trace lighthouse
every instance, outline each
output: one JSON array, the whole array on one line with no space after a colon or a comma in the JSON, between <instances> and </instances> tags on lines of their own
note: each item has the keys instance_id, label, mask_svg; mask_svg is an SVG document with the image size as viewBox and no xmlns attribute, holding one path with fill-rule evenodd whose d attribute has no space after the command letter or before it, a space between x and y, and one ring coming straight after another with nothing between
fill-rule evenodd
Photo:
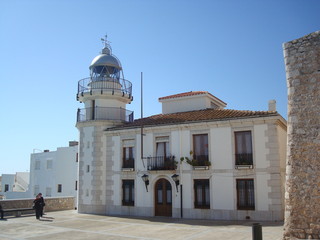
<instances>
[{"instance_id":1,"label":"lighthouse","mask_svg":"<svg viewBox=\"0 0 320 240\"><path fill-rule=\"evenodd\" d=\"M114 54L106 36L102 40L104 46L100 54L93 59L89 67L90 73L90 77L85 78L78 81L77 100L85 106L78 109L76 126L79 131L79 177L78 200L78 211L81 213L92 213L101 214L105 213L106 205L106 196L112 194L108 174L112 167L111 156L106 155L107 141L104 132L107 129L124 123L133 121L133 112L126 109L126 104L130 104L133 99L132 94L132 83L124 78L123 70L119 59Z\"/></svg>"}]
</instances>

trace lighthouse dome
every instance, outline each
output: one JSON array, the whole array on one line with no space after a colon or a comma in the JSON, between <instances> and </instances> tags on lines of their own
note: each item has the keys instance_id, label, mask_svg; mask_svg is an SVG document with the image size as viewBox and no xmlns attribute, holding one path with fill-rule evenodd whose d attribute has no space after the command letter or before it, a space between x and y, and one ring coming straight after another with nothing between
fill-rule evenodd
<instances>
[{"instance_id":1,"label":"lighthouse dome","mask_svg":"<svg viewBox=\"0 0 320 240\"><path fill-rule=\"evenodd\" d=\"M123 70L122 69L121 64L118 58L112 54L111 47L105 39L105 46L102 50L102 53L95 57L92 61L89 67L90 71L91 71L91 75L99 74L100 76L105 75L116 74L119 78L118 73Z\"/></svg>"},{"instance_id":2,"label":"lighthouse dome","mask_svg":"<svg viewBox=\"0 0 320 240\"><path fill-rule=\"evenodd\" d=\"M114 67L120 70L122 69L120 61L114 56L110 54L106 54L102 53L94 58L91 63L89 68L91 69L97 66L107 66Z\"/></svg>"}]
</instances>

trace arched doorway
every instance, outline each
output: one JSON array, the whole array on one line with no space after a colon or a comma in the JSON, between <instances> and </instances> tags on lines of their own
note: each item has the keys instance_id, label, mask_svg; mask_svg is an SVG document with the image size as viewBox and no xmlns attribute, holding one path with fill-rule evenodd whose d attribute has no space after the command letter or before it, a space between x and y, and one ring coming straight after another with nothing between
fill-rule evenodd
<instances>
[{"instance_id":1,"label":"arched doorway","mask_svg":"<svg viewBox=\"0 0 320 240\"><path fill-rule=\"evenodd\" d=\"M155 185L155 216L166 216L171 217L172 215L172 187L169 181L163 178L157 181Z\"/></svg>"}]
</instances>

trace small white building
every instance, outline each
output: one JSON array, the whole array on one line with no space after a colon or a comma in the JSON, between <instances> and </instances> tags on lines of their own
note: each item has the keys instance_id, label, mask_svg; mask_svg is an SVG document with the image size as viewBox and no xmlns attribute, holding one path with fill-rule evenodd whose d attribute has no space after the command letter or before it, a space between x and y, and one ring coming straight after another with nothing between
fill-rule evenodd
<instances>
[{"instance_id":1,"label":"small white building","mask_svg":"<svg viewBox=\"0 0 320 240\"><path fill-rule=\"evenodd\" d=\"M30 182L29 187L30 197L35 197L40 191L44 197L51 197L72 196L77 197L78 179L78 142L70 141L68 147L60 147L55 151L44 150L43 152L37 153L32 153L30 160Z\"/></svg>"},{"instance_id":2,"label":"small white building","mask_svg":"<svg viewBox=\"0 0 320 240\"><path fill-rule=\"evenodd\" d=\"M2 174L1 178L0 195L2 199L15 199L20 198L27 197L28 186L29 182L29 172L18 172L15 174Z\"/></svg>"},{"instance_id":3,"label":"small white building","mask_svg":"<svg viewBox=\"0 0 320 240\"><path fill-rule=\"evenodd\" d=\"M283 220L284 208L284 187L286 144L286 121L276 112L274 100L270 102L269 111L248 111L225 109L227 104L206 91L187 92L160 98L163 113L133 121L132 113L124 108L132 101L130 81L124 79L120 62L111 52L111 48L106 40L103 52L93 60L90 66L90 78L79 80L77 100L84 103L85 108L78 109L77 126L80 132L79 161L79 181L78 210L82 213L131 215L136 216L160 216L207 219L244 220Z\"/></svg>"}]
</instances>

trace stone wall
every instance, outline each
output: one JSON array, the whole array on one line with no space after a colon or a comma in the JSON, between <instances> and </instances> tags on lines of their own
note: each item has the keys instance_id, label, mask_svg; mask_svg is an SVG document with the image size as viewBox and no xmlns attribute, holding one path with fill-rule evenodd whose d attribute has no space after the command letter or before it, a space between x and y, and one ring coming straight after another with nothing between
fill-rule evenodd
<instances>
[{"instance_id":1,"label":"stone wall","mask_svg":"<svg viewBox=\"0 0 320 240\"><path fill-rule=\"evenodd\" d=\"M54 197L50 198L45 198L45 204L46 202L45 210L46 212L55 211L67 210L71 210L76 208L75 198L73 197L63 197L59 198ZM31 208L33 204L33 199L14 199L10 200L1 200L0 203L3 209L24 208Z\"/></svg>"},{"instance_id":2,"label":"stone wall","mask_svg":"<svg viewBox=\"0 0 320 240\"><path fill-rule=\"evenodd\" d=\"M283 239L287 240L300 239L320 239L320 31L318 31L283 45L286 70L288 93L288 142L287 157L285 206L285 226Z\"/></svg>"}]
</instances>

